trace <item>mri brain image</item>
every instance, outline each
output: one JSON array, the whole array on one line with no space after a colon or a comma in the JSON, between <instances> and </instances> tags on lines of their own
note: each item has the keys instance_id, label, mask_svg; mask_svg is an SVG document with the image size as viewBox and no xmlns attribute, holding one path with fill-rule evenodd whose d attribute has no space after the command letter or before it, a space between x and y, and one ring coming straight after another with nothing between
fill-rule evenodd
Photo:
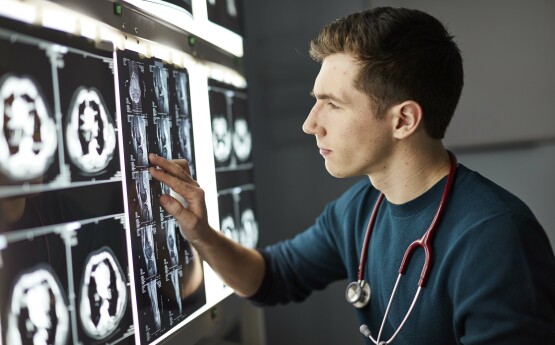
<instances>
[{"instance_id":1,"label":"mri brain image","mask_svg":"<svg viewBox=\"0 0 555 345\"><path fill-rule=\"evenodd\" d=\"M160 156L161 156L167 159L172 159L172 153L171 136L170 131L171 123L170 119L165 117L161 118L156 118L156 128L157 144ZM170 194L170 188L166 185L160 181L161 190L163 194Z\"/></svg>"},{"instance_id":2,"label":"mri brain image","mask_svg":"<svg viewBox=\"0 0 555 345\"><path fill-rule=\"evenodd\" d=\"M89 336L95 339L101 339L105 338L114 332L117 328L124 315L127 302L127 294L125 276L121 267L111 250L107 247L103 247L89 256L86 263L83 275L79 298L79 319L84 330Z\"/></svg>"},{"instance_id":3,"label":"mri brain image","mask_svg":"<svg viewBox=\"0 0 555 345\"><path fill-rule=\"evenodd\" d=\"M188 161L192 176L195 176L195 170L194 168L192 140L191 135L191 123L189 118L178 119L178 147L181 157Z\"/></svg>"},{"instance_id":4,"label":"mri brain image","mask_svg":"<svg viewBox=\"0 0 555 345\"><path fill-rule=\"evenodd\" d=\"M242 118L239 118L234 121L233 142L234 151L237 158L240 162L244 162L250 157L252 149L252 137L246 119Z\"/></svg>"},{"instance_id":5,"label":"mri brain image","mask_svg":"<svg viewBox=\"0 0 555 345\"><path fill-rule=\"evenodd\" d=\"M222 116L213 117L212 124L213 137L213 141L214 157L218 163L225 162L229 159L232 152L232 135L226 118Z\"/></svg>"},{"instance_id":6,"label":"mri brain image","mask_svg":"<svg viewBox=\"0 0 555 345\"><path fill-rule=\"evenodd\" d=\"M37 178L45 173L53 160L57 145L56 126L39 91L38 87L29 77L19 77L12 75L5 75L0 80L0 171L5 175L14 180L23 180Z\"/></svg>"},{"instance_id":7,"label":"mri brain image","mask_svg":"<svg viewBox=\"0 0 555 345\"><path fill-rule=\"evenodd\" d=\"M138 212L141 222L148 222L152 221L153 217L150 192L150 186L148 178L148 171L140 171L137 175L135 182L136 191L137 195L137 200Z\"/></svg>"},{"instance_id":8,"label":"mri brain image","mask_svg":"<svg viewBox=\"0 0 555 345\"><path fill-rule=\"evenodd\" d=\"M187 90L188 77L186 73L182 72L175 71L175 83L177 99L178 110L180 115L185 116L189 116L189 102Z\"/></svg>"},{"instance_id":9,"label":"mri brain image","mask_svg":"<svg viewBox=\"0 0 555 345\"><path fill-rule=\"evenodd\" d=\"M150 225L145 227L141 234L142 248L145 261L147 278L154 278L157 274L157 270L155 254L153 231L153 227ZM161 329L161 317L158 305L158 297L156 279L151 279L146 284L147 289L151 304L151 309L155 324L156 329Z\"/></svg>"},{"instance_id":10,"label":"mri brain image","mask_svg":"<svg viewBox=\"0 0 555 345\"><path fill-rule=\"evenodd\" d=\"M177 303L180 315L182 312L182 307L180 291L179 284L179 271L176 269L179 264L179 258L176 240L176 230L175 219L171 218L165 222L166 238L166 242L169 253L170 261L170 277L175 293L175 299Z\"/></svg>"},{"instance_id":11,"label":"mri brain image","mask_svg":"<svg viewBox=\"0 0 555 345\"><path fill-rule=\"evenodd\" d=\"M221 230L224 234L227 237L239 243L240 241L239 235L236 229L235 222L232 215L226 215L221 221Z\"/></svg>"},{"instance_id":12,"label":"mri brain image","mask_svg":"<svg viewBox=\"0 0 555 345\"><path fill-rule=\"evenodd\" d=\"M158 113L169 114L169 98L167 82L167 72L164 68L161 62L156 61L154 67L153 72L154 92L156 100L156 109Z\"/></svg>"},{"instance_id":13,"label":"mri brain image","mask_svg":"<svg viewBox=\"0 0 555 345\"><path fill-rule=\"evenodd\" d=\"M256 221L254 213L252 209L247 209L242 212L241 217L241 222L240 243L248 247L253 248L255 247L258 241L259 234L258 225Z\"/></svg>"},{"instance_id":14,"label":"mri brain image","mask_svg":"<svg viewBox=\"0 0 555 345\"><path fill-rule=\"evenodd\" d=\"M130 61L128 66L129 68L129 78L128 93L131 100L131 104L132 112L136 114L142 113L141 90L141 86L139 76L139 67L136 62Z\"/></svg>"},{"instance_id":15,"label":"mri brain image","mask_svg":"<svg viewBox=\"0 0 555 345\"><path fill-rule=\"evenodd\" d=\"M139 116L131 116L131 134L133 145L134 152L136 161L134 162L138 166L148 166L148 152L146 136L146 123L144 118Z\"/></svg>"},{"instance_id":16,"label":"mri brain image","mask_svg":"<svg viewBox=\"0 0 555 345\"><path fill-rule=\"evenodd\" d=\"M143 253L145 260L147 271L148 277L153 277L157 275L156 258L155 259L154 248L153 227L150 225L145 227L142 233L142 239L141 237Z\"/></svg>"},{"instance_id":17,"label":"mri brain image","mask_svg":"<svg viewBox=\"0 0 555 345\"><path fill-rule=\"evenodd\" d=\"M175 219L173 218L166 221L165 227L166 231L166 240L170 257L170 264L173 266L177 266L179 263L179 259L177 245Z\"/></svg>"},{"instance_id":18,"label":"mri brain image","mask_svg":"<svg viewBox=\"0 0 555 345\"><path fill-rule=\"evenodd\" d=\"M32 344L37 345L49 344L58 345L66 344L69 333L69 315L62 289L57 278L46 265L40 265L18 277L14 285L9 306L7 320L6 343L12 345Z\"/></svg>"},{"instance_id":19,"label":"mri brain image","mask_svg":"<svg viewBox=\"0 0 555 345\"><path fill-rule=\"evenodd\" d=\"M66 128L66 144L70 159L83 173L91 175L103 171L111 160L114 154L116 143L116 135L112 118L107 112L106 107L99 93L94 89L81 88L75 92L73 102L68 117Z\"/></svg>"},{"instance_id":20,"label":"mri brain image","mask_svg":"<svg viewBox=\"0 0 555 345\"><path fill-rule=\"evenodd\" d=\"M156 121L156 127L157 143L159 151L161 156L167 159L172 159L171 136L170 131L171 123L170 119L166 118L157 118Z\"/></svg>"}]
</instances>

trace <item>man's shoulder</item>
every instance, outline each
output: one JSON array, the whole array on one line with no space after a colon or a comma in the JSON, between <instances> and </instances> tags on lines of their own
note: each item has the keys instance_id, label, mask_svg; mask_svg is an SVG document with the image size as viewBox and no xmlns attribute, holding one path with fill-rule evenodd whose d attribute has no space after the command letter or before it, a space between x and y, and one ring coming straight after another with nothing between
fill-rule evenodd
<instances>
[{"instance_id":1,"label":"man's shoulder","mask_svg":"<svg viewBox=\"0 0 555 345\"><path fill-rule=\"evenodd\" d=\"M537 220L530 208L516 195L489 179L479 173L461 165L457 172L458 176L452 192L452 200L450 203L454 209L464 210L464 219L475 225L479 222L488 223L498 223L503 219L508 222L519 223L523 221L527 223L537 223Z\"/></svg>"}]
</instances>

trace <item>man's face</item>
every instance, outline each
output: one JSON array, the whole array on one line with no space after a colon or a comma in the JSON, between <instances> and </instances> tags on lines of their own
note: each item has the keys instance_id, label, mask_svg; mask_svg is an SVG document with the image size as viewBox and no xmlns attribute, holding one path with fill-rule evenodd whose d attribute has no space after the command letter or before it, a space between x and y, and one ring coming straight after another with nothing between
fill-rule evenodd
<instances>
[{"instance_id":1,"label":"man's face","mask_svg":"<svg viewBox=\"0 0 555 345\"><path fill-rule=\"evenodd\" d=\"M303 130L308 134L315 135L320 154L324 157L326 168L331 175L337 177L347 177L365 175L369 175L378 171L384 166L386 158L393 142L389 116L378 119L372 110L371 102L368 96L355 88L355 79L358 73L359 67L355 59L347 54L334 54L324 59L319 73L315 81L313 92L316 102L303 125Z\"/></svg>"}]
</instances>

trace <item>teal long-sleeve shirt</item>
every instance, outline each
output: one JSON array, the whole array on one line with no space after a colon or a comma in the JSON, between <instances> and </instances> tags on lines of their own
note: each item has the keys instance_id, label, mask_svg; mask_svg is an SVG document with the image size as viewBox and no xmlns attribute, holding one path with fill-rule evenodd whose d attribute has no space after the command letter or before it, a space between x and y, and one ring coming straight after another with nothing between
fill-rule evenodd
<instances>
[{"instance_id":1,"label":"teal long-sleeve shirt","mask_svg":"<svg viewBox=\"0 0 555 345\"><path fill-rule=\"evenodd\" d=\"M545 232L527 206L516 197L479 174L459 164L451 195L432 242L432 266L430 276L405 326L395 339L392 344L489 344L555 344L555 256ZM312 226L292 239L281 242L261 250L265 258L267 269L261 288L251 300L258 304L269 305L303 300L314 290L322 289L332 282L344 279L357 280L358 268L368 221L379 193L365 180L356 184L338 199L330 203ZM424 194L404 204L396 205L384 200L380 207L375 226L371 236L364 276L371 286L371 301L367 307L356 310L358 321L367 325L376 337L395 282L403 255L409 244L423 235L435 215L446 181L445 177ZM381 340L389 339L403 319L415 294L424 259L423 251L419 249L415 253L406 272L403 276L385 324Z\"/></svg>"}]
</instances>

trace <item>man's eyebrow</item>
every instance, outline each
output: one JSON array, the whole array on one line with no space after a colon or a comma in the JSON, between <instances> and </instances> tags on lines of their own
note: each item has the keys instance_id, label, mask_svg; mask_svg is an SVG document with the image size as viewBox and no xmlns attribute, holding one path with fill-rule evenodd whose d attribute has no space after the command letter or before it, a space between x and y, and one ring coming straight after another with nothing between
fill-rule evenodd
<instances>
[{"instance_id":1,"label":"man's eyebrow","mask_svg":"<svg viewBox=\"0 0 555 345\"><path fill-rule=\"evenodd\" d=\"M317 99L326 100L331 100L342 103L346 103L346 101L332 94L328 94L324 93L325 94L320 94L316 95L314 92L314 90L310 90L309 94L313 97Z\"/></svg>"}]
</instances>

